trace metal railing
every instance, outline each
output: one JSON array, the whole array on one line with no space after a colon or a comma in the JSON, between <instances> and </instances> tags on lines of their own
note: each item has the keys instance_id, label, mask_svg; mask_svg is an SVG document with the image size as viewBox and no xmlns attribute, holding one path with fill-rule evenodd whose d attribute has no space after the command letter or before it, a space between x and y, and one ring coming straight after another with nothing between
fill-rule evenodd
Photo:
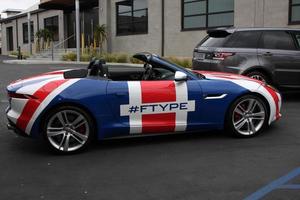
<instances>
[{"instance_id":1,"label":"metal railing","mask_svg":"<svg viewBox=\"0 0 300 200\"><path fill-rule=\"evenodd\" d=\"M59 46L60 46L72 38L75 37L75 34L72 35L62 41L55 45L54 46L52 42L51 54L52 62L54 59L54 51L56 48L57 50Z\"/></svg>"}]
</instances>

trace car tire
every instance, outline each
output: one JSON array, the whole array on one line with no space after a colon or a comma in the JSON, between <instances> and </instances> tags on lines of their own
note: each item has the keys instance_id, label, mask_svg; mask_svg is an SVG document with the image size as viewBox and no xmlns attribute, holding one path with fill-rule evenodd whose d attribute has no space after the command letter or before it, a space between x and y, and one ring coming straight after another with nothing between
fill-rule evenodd
<instances>
[{"instance_id":1,"label":"car tire","mask_svg":"<svg viewBox=\"0 0 300 200\"><path fill-rule=\"evenodd\" d=\"M245 75L251 78L259 80L267 84L271 84L271 80L270 79L265 73L258 71L253 71L248 73Z\"/></svg>"},{"instance_id":2,"label":"car tire","mask_svg":"<svg viewBox=\"0 0 300 200\"><path fill-rule=\"evenodd\" d=\"M45 140L47 144L55 153L64 154L70 154L79 152L84 150L88 147L94 136L94 128L93 121L90 115L84 110L78 107L72 106L61 106L50 111L45 119L42 128L43 135Z\"/></svg>"},{"instance_id":3,"label":"car tire","mask_svg":"<svg viewBox=\"0 0 300 200\"><path fill-rule=\"evenodd\" d=\"M231 134L233 136L241 138L246 138L253 137L257 135L263 131L268 125L269 113L266 102L260 97L255 95L250 94L241 97L236 100L230 107L226 117L225 128L226 132Z\"/></svg>"}]
</instances>

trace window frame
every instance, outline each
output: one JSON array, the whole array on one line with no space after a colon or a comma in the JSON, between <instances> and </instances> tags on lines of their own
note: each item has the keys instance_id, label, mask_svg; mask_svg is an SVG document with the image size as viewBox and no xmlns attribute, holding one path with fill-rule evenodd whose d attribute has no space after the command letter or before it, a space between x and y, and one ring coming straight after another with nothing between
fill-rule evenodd
<instances>
[{"instance_id":1,"label":"window frame","mask_svg":"<svg viewBox=\"0 0 300 200\"><path fill-rule=\"evenodd\" d=\"M28 35L28 22L24 22L26 23L22 23L22 34L23 44L29 44ZM31 31L31 43L35 42L34 41L34 22L32 21L30 21ZM25 26L27 26L27 30L25 31L24 32ZM27 34L27 39L25 39L25 34Z\"/></svg>"},{"instance_id":2,"label":"window frame","mask_svg":"<svg viewBox=\"0 0 300 200\"><path fill-rule=\"evenodd\" d=\"M44 26L45 30L46 28L50 31L53 31L51 30L50 29L46 27L46 20L47 20L51 19L52 23L52 27L54 23L53 23L55 18L57 18L57 37L56 39L53 34L53 40L55 42L59 41L59 32L60 34L59 25L59 16L57 15L53 16L44 18Z\"/></svg>"},{"instance_id":3,"label":"window frame","mask_svg":"<svg viewBox=\"0 0 300 200\"><path fill-rule=\"evenodd\" d=\"M148 6L147 4L147 8L134 10L134 1L136 0L124 0L115 3L116 15L116 36L124 36L137 35L148 34L149 26L149 17ZM147 20L145 20L146 24L146 31L139 32L123 33L119 33L118 29L119 23L119 14L127 13L131 12L131 18L130 22L126 23L120 23L123 24L130 24L131 28L135 25L133 24L144 22L143 20L138 22L134 22L133 18L134 16L134 12L140 11L144 11L145 9L146 13ZM132 3L132 7L131 11L123 12L119 13L118 10L120 4L125 1L131 1Z\"/></svg>"},{"instance_id":4,"label":"window frame","mask_svg":"<svg viewBox=\"0 0 300 200\"><path fill-rule=\"evenodd\" d=\"M300 40L298 41L297 37L295 36L299 34L300 36L300 31L291 31L290 33L292 36L293 40L294 40L297 51L299 51L300 49Z\"/></svg>"},{"instance_id":5,"label":"window frame","mask_svg":"<svg viewBox=\"0 0 300 200\"><path fill-rule=\"evenodd\" d=\"M293 5L292 0L289 0L289 14L288 25L296 25L300 24L300 20L296 21L293 21L292 18L292 8L295 6L300 8L300 3L296 3L294 4Z\"/></svg>"},{"instance_id":6,"label":"window frame","mask_svg":"<svg viewBox=\"0 0 300 200\"><path fill-rule=\"evenodd\" d=\"M208 23L209 15L224 14L229 13L233 13L234 15L234 7L233 10L225 11L215 12L209 13L208 8L209 10L209 0L194 0L190 2L184 2L184 0L181 0L181 31L191 31L202 30L206 30L211 28L226 27L233 27L234 25L234 20L232 25L213 26L208 26ZM203 14L189 15L185 15L184 10L184 5L190 3L196 2L200 2L202 1L206 2L206 12ZM192 17L194 16L206 16L205 27L187 28L184 27L184 18L187 17Z\"/></svg>"}]
</instances>

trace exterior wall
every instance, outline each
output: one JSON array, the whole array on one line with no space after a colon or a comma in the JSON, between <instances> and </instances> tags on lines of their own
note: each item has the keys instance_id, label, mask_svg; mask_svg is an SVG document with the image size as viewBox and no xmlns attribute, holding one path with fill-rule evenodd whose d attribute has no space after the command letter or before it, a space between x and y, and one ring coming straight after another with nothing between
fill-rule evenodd
<instances>
[{"instance_id":1,"label":"exterior wall","mask_svg":"<svg viewBox=\"0 0 300 200\"><path fill-rule=\"evenodd\" d=\"M7 41L6 28L12 26L13 28L14 51L16 51L18 46L22 47L21 48L21 51L25 52L29 52L29 44L24 44L23 39L23 23L27 23L27 16L24 16L17 19L11 20L10 22L6 23L2 23L2 54L7 56L10 52L7 51ZM64 40L64 26L63 11L51 10L48 11L46 11L36 14L36 13L31 15L31 21L33 21L34 30L34 34L37 32L38 28L43 30L44 26L44 19L49 17L58 16L59 16L59 41L55 43L60 42ZM32 44L32 48L33 54L35 51L36 37L35 39L34 37L34 41ZM18 25L18 33L16 32L16 28ZM39 19L39 24L38 22ZM18 40L17 39L18 36Z\"/></svg>"},{"instance_id":2,"label":"exterior wall","mask_svg":"<svg viewBox=\"0 0 300 200\"><path fill-rule=\"evenodd\" d=\"M2 43L2 27L0 23L0 53L1 55ZM1 16L0 14L0 18L1 20Z\"/></svg>"},{"instance_id":3,"label":"exterior wall","mask_svg":"<svg viewBox=\"0 0 300 200\"><path fill-rule=\"evenodd\" d=\"M161 31L161 0L148 0L148 7L149 11L148 22L149 31L148 34L142 35L120 36L116 36L116 21L115 4L118 0L111 0L111 12L107 11L102 11L102 15L107 13L106 20L109 16L112 19L105 22L111 26L111 50L114 52L125 52L132 53L140 51L147 51L161 54L161 42L162 38ZM289 0L235 0L234 11L234 27L283 27L300 28L300 25L294 25L292 26L288 24L289 10ZM165 0L165 56L175 56L192 57L193 48L206 36L206 30L186 31L181 31L181 0ZM106 0L99 0L99 4L102 1Z\"/></svg>"},{"instance_id":4,"label":"exterior wall","mask_svg":"<svg viewBox=\"0 0 300 200\"><path fill-rule=\"evenodd\" d=\"M133 54L137 52L141 52L146 51L158 54L161 54L161 39L162 41L161 32L161 0L148 0L148 34L133 35L125 36L116 36L116 3L120 0L111 0L111 12L107 13L111 13L111 46L113 52L125 52L129 54Z\"/></svg>"},{"instance_id":5,"label":"exterior wall","mask_svg":"<svg viewBox=\"0 0 300 200\"><path fill-rule=\"evenodd\" d=\"M25 17L20 18L17 20L18 26L18 34L17 32L18 38L18 42L22 52L29 52L30 50L29 43L24 43L23 38L23 23L28 23L27 16ZM37 20L34 14L33 16L32 14L31 19L33 23L34 34L37 30ZM34 40L32 43L32 48L34 54L35 51L35 37Z\"/></svg>"},{"instance_id":6,"label":"exterior wall","mask_svg":"<svg viewBox=\"0 0 300 200\"><path fill-rule=\"evenodd\" d=\"M148 34L121 36L116 36L116 2L122 0L99 0L99 24L107 24L108 36L108 40L105 45L108 52L124 52L130 54L142 51L149 51L161 55L162 51L162 0L148 0ZM234 27L283 27L300 28L300 25L289 25L289 0L235 0L234 11ZM193 48L206 36L206 30L184 31L181 30L181 0L165 0L165 14L164 18L165 22L165 49L164 47L165 56L173 56L192 57ZM44 28L44 19L48 17L59 15L59 42L63 41L65 37L64 20L63 11L50 10L39 13L39 22L37 23L37 14L33 14L31 17L34 22L34 33L38 29L37 25L38 23L40 28ZM13 25L14 43L14 49L17 50L16 33L16 20L12 20L11 22L2 24L2 54L8 54L7 50L6 28ZM28 45L23 44L23 36L22 23L27 22L27 17L22 17L18 19L18 41L23 51L28 51ZM33 50L35 49L33 44Z\"/></svg>"},{"instance_id":7,"label":"exterior wall","mask_svg":"<svg viewBox=\"0 0 300 200\"><path fill-rule=\"evenodd\" d=\"M165 56L175 56L192 57L193 50L196 45L205 37L207 31L181 31L182 27L181 26L181 0L165 0Z\"/></svg>"},{"instance_id":8,"label":"exterior wall","mask_svg":"<svg viewBox=\"0 0 300 200\"><path fill-rule=\"evenodd\" d=\"M12 27L13 29L13 44L14 50L17 50L17 46L16 33L16 20L13 20L7 23L3 23L2 26L2 53L3 55L7 55L10 53L7 50L8 47L7 42L7 34L6 30L8 27Z\"/></svg>"},{"instance_id":9,"label":"exterior wall","mask_svg":"<svg viewBox=\"0 0 300 200\"><path fill-rule=\"evenodd\" d=\"M55 42L55 44L56 44L63 41L64 39L64 16L63 11L57 10L50 10L46 11L39 13L39 28L42 29L44 28L44 19L47 18L51 17L58 16L59 22L59 41Z\"/></svg>"},{"instance_id":10,"label":"exterior wall","mask_svg":"<svg viewBox=\"0 0 300 200\"><path fill-rule=\"evenodd\" d=\"M289 0L235 0L235 27L283 27L296 28L300 28L300 25L289 25Z\"/></svg>"}]
</instances>

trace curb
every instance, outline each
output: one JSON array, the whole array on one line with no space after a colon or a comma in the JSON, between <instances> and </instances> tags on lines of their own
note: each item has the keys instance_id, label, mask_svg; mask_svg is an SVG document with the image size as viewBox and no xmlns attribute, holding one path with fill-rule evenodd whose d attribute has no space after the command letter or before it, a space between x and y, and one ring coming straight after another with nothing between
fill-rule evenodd
<instances>
[{"instance_id":1,"label":"curb","mask_svg":"<svg viewBox=\"0 0 300 200\"><path fill-rule=\"evenodd\" d=\"M60 61L42 60L3 60L3 63L8 64L18 64L22 65L35 64L62 64L79 65L87 65L90 63L88 62L82 62L64 61ZM107 63L108 65L112 65L112 66L116 65L117 66L121 65L128 66L137 67L141 67L144 65L140 64L124 63Z\"/></svg>"}]
</instances>

